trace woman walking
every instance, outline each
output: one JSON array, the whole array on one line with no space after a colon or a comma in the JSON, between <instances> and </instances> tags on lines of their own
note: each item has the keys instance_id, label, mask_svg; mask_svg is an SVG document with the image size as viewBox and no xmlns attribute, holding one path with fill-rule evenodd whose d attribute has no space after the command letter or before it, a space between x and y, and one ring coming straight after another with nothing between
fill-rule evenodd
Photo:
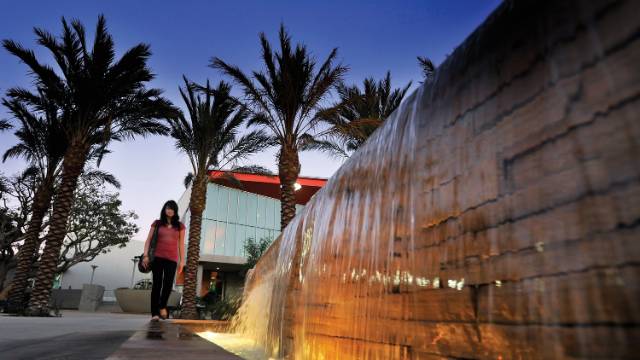
<instances>
[{"instance_id":1,"label":"woman walking","mask_svg":"<svg viewBox=\"0 0 640 360\"><path fill-rule=\"evenodd\" d=\"M184 242L185 230L185 226L179 221L178 208L177 203L171 200L166 202L161 211L160 220L156 220L152 225L145 244L143 259L142 261L145 268L151 267L153 278L151 297L151 313L153 321L157 321L161 318L165 320L168 316L167 303L172 290L177 267L178 273L182 273L185 262ZM150 260L150 246L156 227L158 228L156 245L152 253L154 258Z\"/></svg>"}]
</instances>

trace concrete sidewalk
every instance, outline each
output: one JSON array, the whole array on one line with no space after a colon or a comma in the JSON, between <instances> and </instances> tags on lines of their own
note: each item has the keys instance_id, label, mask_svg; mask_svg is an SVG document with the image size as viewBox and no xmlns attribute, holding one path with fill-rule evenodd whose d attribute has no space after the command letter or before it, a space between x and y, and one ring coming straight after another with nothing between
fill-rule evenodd
<instances>
[{"instance_id":1,"label":"concrete sidewalk","mask_svg":"<svg viewBox=\"0 0 640 360\"><path fill-rule=\"evenodd\" d=\"M62 317L18 317L0 314L0 359L44 359L87 360L112 358L117 359L151 359L176 357L182 359L204 359L235 360L240 358L201 338L181 326L165 322L150 323L149 315L136 315L117 313L85 313L74 311L65 311Z\"/></svg>"},{"instance_id":2,"label":"concrete sidewalk","mask_svg":"<svg viewBox=\"0 0 640 360\"><path fill-rule=\"evenodd\" d=\"M75 311L64 311L62 317L17 317L4 314L0 316L0 358L13 360L28 359L63 359L67 360L104 359L115 351L137 330L143 327L150 320L148 315L113 314L107 313L83 313Z\"/></svg>"},{"instance_id":3,"label":"concrete sidewalk","mask_svg":"<svg viewBox=\"0 0 640 360\"><path fill-rule=\"evenodd\" d=\"M62 317L21 317L6 315L4 314L0 315L0 349L8 342L13 342L17 340L33 340L61 336L76 333L100 332L109 331L129 331L133 332L143 327L150 319L150 315L137 315L118 313L119 314L105 313L84 313L76 311L64 311Z\"/></svg>"}]
</instances>

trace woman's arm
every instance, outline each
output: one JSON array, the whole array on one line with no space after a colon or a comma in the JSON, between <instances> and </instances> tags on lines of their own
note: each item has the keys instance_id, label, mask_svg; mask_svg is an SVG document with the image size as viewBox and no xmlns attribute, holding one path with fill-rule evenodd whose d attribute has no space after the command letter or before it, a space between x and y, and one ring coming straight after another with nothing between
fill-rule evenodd
<instances>
[{"instance_id":1,"label":"woman's arm","mask_svg":"<svg viewBox=\"0 0 640 360\"><path fill-rule=\"evenodd\" d=\"M145 266L148 264L149 258L148 258L151 239L152 239L156 224L154 222L151 227L148 234L147 238L145 242L143 259L141 260L144 262Z\"/></svg>"},{"instance_id":2,"label":"woman's arm","mask_svg":"<svg viewBox=\"0 0 640 360\"><path fill-rule=\"evenodd\" d=\"M184 227L180 230L179 237L179 242L178 246L179 250L179 260L178 273L182 273L186 260L186 255L184 249L185 229Z\"/></svg>"}]
</instances>

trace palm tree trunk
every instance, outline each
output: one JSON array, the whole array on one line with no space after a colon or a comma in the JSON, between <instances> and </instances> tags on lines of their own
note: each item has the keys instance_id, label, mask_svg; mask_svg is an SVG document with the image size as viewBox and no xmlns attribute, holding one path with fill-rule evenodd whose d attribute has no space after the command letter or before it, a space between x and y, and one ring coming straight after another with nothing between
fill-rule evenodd
<instances>
[{"instance_id":1,"label":"palm tree trunk","mask_svg":"<svg viewBox=\"0 0 640 360\"><path fill-rule=\"evenodd\" d=\"M296 212L296 202L294 185L300 173L300 166L297 149L292 146L283 145L281 149L279 160L279 173L281 196L281 229L282 231L295 216Z\"/></svg>"},{"instance_id":2,"label":"palm tree trunk","mask_svg":"<svg viewBox=\"0 0 640 360\"><path fill-rule=\"evenodd\" d=\"M47 316L49 312L49 303L53 282L55 276L61 248L66 235L68 218L73 204L75 191L87 157L88 150L86 146L77 146L70 146L63 160L62 179L54 200L53 211L50 221L49 230L45 240L46 244L40 260L34 288L30 298L28 312L32 315Z\"/></svg>"},{"instance_id":3,"label":"palm tree trunk","mask_svg":"<svg viewBox=\"0 0 640 360\"><path fill-rule=\"evenodd\" d=\"M189 204L190 214L189 235L187 255L187 260L184 283L183 298L183 307L181 313L181 317L187 319L197 319L198 317L196 306L196 292L200 284L197 284L197 274L199 259L202 222L202 216L206 202L206 196L208 180L208 175L206 170L198 172L194 180Z\"/></svg>"},{"instance_id":4,"label":"palm tree trunk","mask_svg":"<svg viewBox=\"0 0 640 360\"><path fill-rule=\"evenodd\" d=\"M25 305L25 292L27 287L28 281L40 242L39 236L41 229L44 217L51 203L53 188L53 175L48 175L43 180L36 191L32 208L32 212L24 238L24 242L19 251L17 264L14 276L9 293L7 310L13 313L19 313L24 311Z\"/></svg>"}]
</instances>

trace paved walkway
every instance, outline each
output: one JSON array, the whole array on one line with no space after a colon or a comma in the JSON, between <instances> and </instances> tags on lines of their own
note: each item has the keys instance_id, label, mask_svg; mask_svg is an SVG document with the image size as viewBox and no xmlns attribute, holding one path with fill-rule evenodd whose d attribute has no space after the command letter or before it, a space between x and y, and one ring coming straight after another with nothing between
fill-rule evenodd
<instances>
[{"instance_id":1,"label":"paved walkway","mask_svg":"<svg viewBox=\"0 0 640 360\"><path fill-rule=\"evenodd\" d=\"M148 315L140 315L101 313L83 313L75 311L65 311L60 318L20 317L0 315L0 359L42 359L87 360L111 358L116 359L141 359L170 358L174 357L184 360L190 359L233 360L239 359L215 345L185 331L181 331L181 327L165 322L150 324Z\"/></svg>"},{"instance_id":2,"label":"paved walkway","mask_svg":"<svg viewBox=\"0 0 640 360\"><path fill-rule=\"evenodd\" d=\"M100 313L83 313L75 311L64 311L62 317L20 317L5 315L0 316L0 359L104 359L112 353L136 331L149 321L149 316L139 315Z\"/></svg>"},{"instance_id":3,"label":"paved walkway","mask_svg":"<svg viewBox=\"0 0 640 360\"><path fill-rule=\"evenodd\" d=\"M160 322L150 323L142 330L138 331L132 336L113 354L108 359L112 360L131 359L156 359L231 360L241 360L241 358L226 351L220 347L194 334L181 325L169 322Z\"/></svg>"}]
</instances>

